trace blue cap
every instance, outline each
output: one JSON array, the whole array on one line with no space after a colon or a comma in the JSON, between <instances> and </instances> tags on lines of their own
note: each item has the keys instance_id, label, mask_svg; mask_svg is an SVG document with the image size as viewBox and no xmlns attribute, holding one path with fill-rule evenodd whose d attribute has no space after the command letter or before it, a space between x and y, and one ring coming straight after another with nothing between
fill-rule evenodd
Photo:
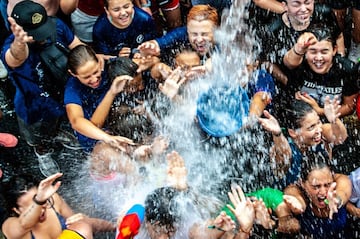
<instances>
[{"instance_id":1,"label":"blue cap","mask_svg":"<svg viewBox=\"0 0 360 239\"><path fill-rule=\"evenodd\" d=\"M200 127L208 134L215 137L222 137L232 135L242 127L242 119L248 115L249 107L249 99L245 90L240 87L221 86L211 88L206 92L200 95L197 101L197 116Z\"/></svg>"}]
</instances>

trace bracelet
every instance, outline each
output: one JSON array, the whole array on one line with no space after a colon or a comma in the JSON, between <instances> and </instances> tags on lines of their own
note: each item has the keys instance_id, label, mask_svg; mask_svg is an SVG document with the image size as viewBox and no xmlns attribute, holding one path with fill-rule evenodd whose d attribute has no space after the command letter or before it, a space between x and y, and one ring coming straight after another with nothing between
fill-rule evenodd
<instances>
[{"instance_id":1,"label":"bracelet","mask_svg":"<svg viewBox=\"0 0 360 239\"><path fill-rule=\"evenodd\" d=\"M37 205L41 206L45 204L46 202L47 204L47 200L43 201L38 201L36 198L37 194L35 194L32 199L34 203L35 202Z\"/></svg>"},{"instance_id":2,"label":"bracelet","mask_svg":"<svg viewBox=\"0 0 360 239\"><path fill-rule=\"evenodd\" d=\"M294 53L299 56L303 57L305 54L306 53L301 54L296 51L294 46L293 48L292 48Z\"/></svg>"}]
</instances>

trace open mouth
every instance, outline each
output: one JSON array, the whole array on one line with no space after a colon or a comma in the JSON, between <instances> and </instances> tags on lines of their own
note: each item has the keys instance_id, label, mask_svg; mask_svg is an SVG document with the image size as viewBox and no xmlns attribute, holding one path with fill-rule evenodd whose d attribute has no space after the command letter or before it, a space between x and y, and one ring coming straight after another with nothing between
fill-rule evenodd
<instances>
[{"instance_id":1,"label":"open mouth","mask_svg":"<svg viewBox=\"0 0 360 239\"><path fill-rule=\"evenodd\" d=\"M326 197L324 196L320 196L322 197L318 197L317 199L320 207L326 207L327 203L326 202Z\"/></svg>"},{"instance_id":2,"label":"open mouth","mask_svg":"<svg viewBox=\"0 0 360 239\"><path fill-rule=\"evenodd\" d=\"M322 138L320 133L319 135L313 137L313 141L317 143L321 142Z\"/></svg>"},{"instance_id":3,"label":"open mouth","mask_svg":"<svg viewBox=\"0 0 360 239\"><path fill-rule=\"evenodd\" d=\"M323 67L324 63L323 61L313 61L313 65L317 68L319 69Z\"/></svg>"},{"instance_id":4,"label":"open mouth","mask_svg":"<svg viewBox=\"0 0 360 239\"><path fill-rule=\"evenodd\" d=\"M96 80L98 81L88 84L93 88L97 88L100 84L100 80Z\"/></svg>"},{"instance_id":5,"label":"open mouth","mask_svg":"<svg viewBox=\"0 0 360 239\"><path fill-rule=\"evenodd\" d=\"M127 15L128 16L123 16L119 18L119 20L122 24L126 24L129 20L129 16Z\"/></svg>"}]
</instances>

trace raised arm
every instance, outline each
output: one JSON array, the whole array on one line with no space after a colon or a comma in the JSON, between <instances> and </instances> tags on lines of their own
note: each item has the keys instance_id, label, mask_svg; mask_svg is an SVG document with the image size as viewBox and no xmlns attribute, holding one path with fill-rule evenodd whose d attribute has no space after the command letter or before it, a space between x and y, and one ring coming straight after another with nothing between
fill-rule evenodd
<instances>
[{"instance_id":1,"label":"raised arm","mask_svg":"<svg viewBox=\"0 0 360 239\"><path fill-rule=\"evenodd\" d=\"M258 119L263 128L272 134L272 136L274 144L271 148L270 153L271 156L275 158L277 166L277 172L283 174L281 173L287 172L288 168L290 167L291 157L292 157L291 148L286 138L283 134L280 126L278 122L275 117L272 116L269 112L265 110L264 113L265 118L260 118Z\"/></svg>"},{"instance_id":2,"label":"raised arm","mask_svg":"<svg viewBox=\"0 0 360 239\"><path fill-rule=\"evenodd\" d=\"M295 44L285 55L283 59L283 63L287 68L292 69L297 68L302 62L304 58L304 56L309 46L315 44L317 41L316 37L311 33L305 32L300 36Z\"/></svg>"},{"instance_id":3,"label":"raised arm","mask_svg":"<svg viewBox=\"0 0 360 239\"><path fill-rule=\"evenodd\" d=\"M34 41L32 36L28 36L27 32L25 32L21 26L17 24L13 18L9 16L8 21L9 21L11 30L14 36L14 39L9 49L6 51L5 56L5 60L7 64L8 65L13 68L17 67L24 63L27 58L28 58L29 54L29 49L27 43L33 42Z\"/></svg>"},{"instance_id":4,"label":"raised arm","mask_svg":"<svg viewBox=\"0 0 360 239\"><path fill-rule=\"evenodd\" d=\"M323 134L327 142L335 144L335 145L340 144L344 142L348 136L346 127L345 126L341 120L339 119L340 113L339 111L340 107L338 100L336 96L332 101L329 97L326 97L325 102L324 109L324 113L329 123L325 124L324 123L322 127L323 131Z\"/></svg>"},{"instance_id":5,"label":"raised arm","mask_svg":"<svg viewBox=\"0 0 360 239\"><path fill-rule=\"evenodd\" d=\"M276 0L253 0L254 4L259 7L266 10L279 14L283 13L285 11L284 7L282 3Z\"/></svg>"}]
</instances>

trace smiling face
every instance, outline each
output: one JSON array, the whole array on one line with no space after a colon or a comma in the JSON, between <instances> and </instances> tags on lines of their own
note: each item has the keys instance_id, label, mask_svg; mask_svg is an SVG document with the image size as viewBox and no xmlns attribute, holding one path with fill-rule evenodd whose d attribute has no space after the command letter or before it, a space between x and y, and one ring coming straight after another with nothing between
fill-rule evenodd
<instances>
[{"instance_id":1,"label":"smiling face","mask_svg":"<svg viewBox=\"0 0 360 239\"><path fill-rule=\"evenodd\" d=\"M93 60L89 60L84 63L77 68L77 72L75 73L69 72L74 76L83 84L94 89L99 87L99 86L101 82L101 63Z\"/></svg>"},{"instance_id":2,"label":"smiling face","mask_svg":"<svg viewBox=\"0 0 360 239\"><path fill-rule=\"evenodd\" d=\"M329 71L332 66L333 62L333 57L335 56L336 52L336 48L334 48L331 42L326 40L321 40L323 41L319 41L313 45L309 46L309 47L306 53L306 59L308 64L313 71L318 74L325 74Z\"/></svg>"},{"instance_id":3,"label":"smiling face","mask_svg":"<svg viewBox=\"0 0 360 239\"><path fill-rule=\"evenodd\" d=\"M306 24L310 22L310 19L314 11L314 0L286 0L285 7L285 11L287 11L289 17L293 20L291 24L297 24L302 25Z\"/></svg>"},{"instance_id":4,"label":"smiling face","mask_svg":"<svg viewBox=\"0 0 360 239\"><path fill-rule=\"evenodd\" d=\"M305 181L302 184L302 185L310 200L313 205L318 208L323 209L321 208L326 208L327 206L324 200L326 199L329 188L334 181L333 176L329 168L327 167L322 167L324 168L316 169L312 170Z\"/></svg>"},{"instance_id":5,"label":"smiling face","mask_svg":"<svg viewBox=\"0 0 360 239\"><path fill-rule=\"evenodd\" d=\"M212 21L208 20L190 20L187 24L187 29L188 33L189 41L192 47L200 56L204 56L205 55L213 48L214 43L213 30L214 32L215 25Z\"/></svg>"},{"instance_id":6,"label":"smiling face","mask_svg":"<svg viewBox=\"0 0 360 239\"><path fill-rule=\"evenodd\" d=\"M114 26L121 29L126 28L132 23L134 12L134 8L133 4L131 0L109 0L108 2L108 6L105 10L110 21Z\"/></svg>"},{"instance_id":7,"label":"smiling face","mask_svg":"<svg viewBox=\"0 0 360 239\"><path fill-rule=\"evenodd\" d=\"M303 118L301 123L301 127L295 130L289 130L289 133L292 138L295 138L298 143L304 146L311 146L319 144L322 142L322 123L317 113L313 110L312 111L306 114Z\"/></svg>"}]
</instances>

